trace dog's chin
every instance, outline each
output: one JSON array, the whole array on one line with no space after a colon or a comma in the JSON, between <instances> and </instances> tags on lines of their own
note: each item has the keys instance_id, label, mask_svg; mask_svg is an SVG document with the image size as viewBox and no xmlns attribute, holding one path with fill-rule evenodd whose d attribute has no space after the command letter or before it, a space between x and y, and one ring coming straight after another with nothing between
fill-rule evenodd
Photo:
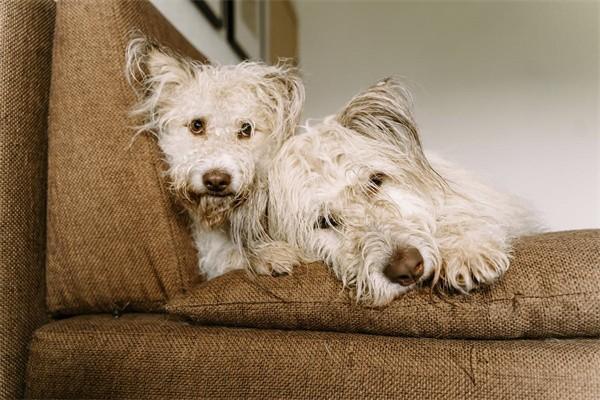
<instances>
[{"instance_id":1,"label":"dog's chin","mask_svg":"<svg viewBox=\"0 0 600 400\"><path fill-rule=\"evenodd\" d=\"M186 206L190 212L194 215L195 220L210 228L216 227L222 225L228 221L232 211L235 207L237 203L236 197L234 193L229 192L227 193L190 193L185 200Z\"/></svg>"}]
</instances>

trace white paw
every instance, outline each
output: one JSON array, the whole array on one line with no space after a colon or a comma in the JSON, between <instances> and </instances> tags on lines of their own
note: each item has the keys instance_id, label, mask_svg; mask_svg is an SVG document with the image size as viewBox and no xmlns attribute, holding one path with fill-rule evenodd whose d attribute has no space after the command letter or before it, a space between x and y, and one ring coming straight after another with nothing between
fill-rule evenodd
<instances>
[{"instance_id":1,"label":"white paw","mask_svg":"<svg viewBox=\"0 0 600 400\"><path fill-rule=\"evenodd\" d=\"M294 267L298 266L303 263L303 259L299 252L295 249L282 242L273 242L256 249L255 254L252 258L252 268L258 275L282 275L291 273Z\"/></svg>"},{"instance_id":2,"label":"white paw","mask_svg":"<svg viewBox=\"0 0 600 400\"><path fill-rule=\"evenodd\" d=\"M456 252L450 256L443 258L442 263L441 279L447 287L465 293L484 285L489 285L495 282L505 273L509 266L509 258L507 254L502 252L498 252L471 254Z\"/></svg>"}]
</instances>

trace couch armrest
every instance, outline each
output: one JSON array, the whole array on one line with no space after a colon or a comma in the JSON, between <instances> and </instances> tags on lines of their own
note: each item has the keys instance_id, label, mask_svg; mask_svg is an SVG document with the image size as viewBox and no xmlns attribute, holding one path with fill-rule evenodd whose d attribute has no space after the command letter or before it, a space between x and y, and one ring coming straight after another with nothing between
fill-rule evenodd
<instances>
[{"instance_id":1,"label":"couch armrest","mask_svg":"<svg viewBox=\"0 0 600 400\"><path fill-rule=\"evenodd\" d=\"M46 318L44 299L44 278L45 240L47 115L55 10L55 3L51 0L0 1L0 225L1 229L0 238L0 398L22 398L24 387L24 373L30 340L33 332Z\"/></svg>"}]
</instances>

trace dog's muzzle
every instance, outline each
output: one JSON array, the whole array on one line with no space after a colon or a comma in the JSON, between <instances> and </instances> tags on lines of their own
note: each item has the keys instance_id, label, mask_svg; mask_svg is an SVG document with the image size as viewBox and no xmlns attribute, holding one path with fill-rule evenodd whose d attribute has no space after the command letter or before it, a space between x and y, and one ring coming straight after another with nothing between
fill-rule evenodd
<instances>
[{"instance_id":1,"label":"dog's muzzle","mask_svg":"<svg viewBox=\"0 0 600 400\"><path fill-rule=\"evenodd\" d=\"M403 286L409 286L417 282L423 276L424 272L423 258L419 251L415 248L412 247L395 251L392 255L388 264L383 271L386 277L392 282L397 283Z\"/></svg>"}]
</instances>

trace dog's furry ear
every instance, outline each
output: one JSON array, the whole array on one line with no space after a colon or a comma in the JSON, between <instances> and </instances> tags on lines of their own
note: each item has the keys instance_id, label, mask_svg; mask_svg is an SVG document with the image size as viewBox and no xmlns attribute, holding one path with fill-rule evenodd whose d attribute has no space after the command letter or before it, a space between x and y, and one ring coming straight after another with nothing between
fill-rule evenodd
<instances>
[{"instance_id":1,"label":"dog's furry ear","mask_svg":"<svg viewBox=\"0 0 600 400\"><path fill-rule=\"evenodd\" d=\"M386 143L391 146L403 162L411 166L410 170L414 171L415 179L428 186L446 189L448 184L432 167L424 154L416 126L411 111L412 102L409 92L397 81L392 78L387 78L372 86L362 93L354 97L336 117L337 122L346 128L370 138L382 144Z\"/></svg>"},{"instance_id":2,"label":"dog's furry ear","mask_svg":"<svg viewBox=\"0 0 600 400\"><path fill-rule=\"evenodd\" d=\"M191 61L161 46L154 41L136 32L132 34L132 38L127 47L126 51L125 74L128 82L138 96L139 102L132 114L142 115L147 122L145 128L153 130L154 126L148 121L155 121L160 102L164 95L178 86L183 84L194 76L194 69Z\"/></svg>"},{"instance_id":3,"label":"dog's furry ear","mask_svg":"<svg viewBox=\"0 0 600 400\"><path fill-rule=\"evenodd\" d=\"M370 87L362 93L354 97L336 117L337 121L344 127L378 141L385 141L400 148L402 152L408 155L422 152L419 135L410 110L411 106L410 94L395 79L387 78Z\"/></svg>"},{"instance_id":4,"label":"dog's furry ear","mask_svg":"<svg viewBox=\"0 0 600 400\"><path fill-rule=\"evenodd\" d=\"M275 66L268 68L264 77L266 83L262 88L268 100L271 110L277 118L275 132L281 145L289 136L292 135L299 121L305 98L305 92L303 83L298 73L297 69L283 62Z\"/></svg>"},{"instance_id":5,"label":"dog's furry ear","mask_svg":"<svg viewBox=\"0 0 600 400\"><path fill-rule=\"evenodd\" d=\"M125 66L127 80L134 89L140 90L144 93L156 86L181 84L193 76L194 72L190 60L178 55L169 49L161 46L156 42L138 33L134 33L126 49L126 61Z\"/></svg>"}]
</instances>

